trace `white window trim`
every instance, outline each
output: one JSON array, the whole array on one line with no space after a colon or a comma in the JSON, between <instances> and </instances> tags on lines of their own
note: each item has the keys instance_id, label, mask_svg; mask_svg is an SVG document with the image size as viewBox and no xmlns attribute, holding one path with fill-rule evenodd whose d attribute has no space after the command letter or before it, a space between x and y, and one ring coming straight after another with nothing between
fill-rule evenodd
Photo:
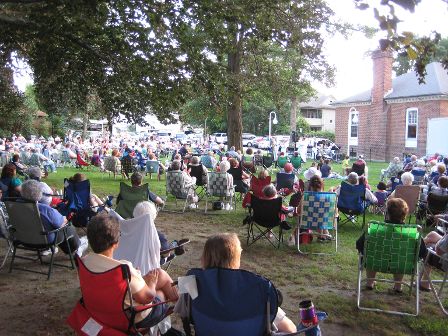
<instances>
[{"instance_id":1,"label":"white window trim","mask_svg":"<svg viewBox=\"0 0 448 336\"><path fill-rule=\"evenodd\" d=\"M418 131L419 119L419 112L418 108L414 107L410 108L406 108L405 120L405 147L410 148L417 148ZM415 111L417 112L416 121L416 137L414 138L408 138L408 125L409 127L408 120L409 120L408 116L411 111Z\"/></svg>"},{"instance_id":2,"label":"white window trim","mask_svg":"<svg viewBox=\"0 0 448 336\"><path fill-rule=\"evenodd\" d=\"M356 146L358 145L359 129L359 112L355 109L357 108L352 107L349 112L348 129L348 134L349 146ZM357 137L353 137L351 136L352 118L353 115L357 115L358 119L358 123L357 127L358 127L357 133Z\"/></svg>"}]
</instances>

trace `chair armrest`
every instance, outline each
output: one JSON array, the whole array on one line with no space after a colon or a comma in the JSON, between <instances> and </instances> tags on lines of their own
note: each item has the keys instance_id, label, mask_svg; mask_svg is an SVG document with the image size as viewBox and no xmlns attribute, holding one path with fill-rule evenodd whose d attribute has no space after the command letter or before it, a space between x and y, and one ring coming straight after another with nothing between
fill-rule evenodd
<instances>
[{"instance_id":1,"label":"chair armrest","mask_svg":"<svg viewBox=\"0 0 448 336\"><path fill-rule=\"evenodd\" d=\"M67 223L56 229L47 231L42 231L41 234L43 235L52 234L50 233L55 233L66 230L70 225L71 227L71 222L67 222Z\"/></svg>"}]
</instances>

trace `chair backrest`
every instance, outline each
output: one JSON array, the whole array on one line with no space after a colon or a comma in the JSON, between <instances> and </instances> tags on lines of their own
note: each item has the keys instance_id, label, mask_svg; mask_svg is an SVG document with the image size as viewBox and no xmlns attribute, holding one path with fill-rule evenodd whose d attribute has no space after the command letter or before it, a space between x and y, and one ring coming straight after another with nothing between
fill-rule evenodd
<instances>
[{"instance_id":1,"label":"chair backrest","mask_svg":"<svg viewBox=\"0 0 448 336\"><path fill-rule=\"evenodd\" d=\"M263 157L263 165L267 168L271 167L274 161L274 157L272 153L266 153Z\"/></svg>"},{"instance_id":2,"label":"chair backrest","mask_svg":"<svg viewBox=\"0 0 448 336\"><path fill-rule=\"evenodd\" d=\"M185 187L184 189L185 183L185 178L181 171L167 171L166 174L166 190L167 194L171 194L178 198L180 198L184 199L188 196L188 191Z\"/></svg>"},{"instance_id":3,"label":"chair backrest","mask_svg":"<svg viewBox=\"0 0 448 336\"><path fill-rule=\"evenodd\" d=\"M281 221L280 217L280 213L282 208L282 198L278 197L274 199L270 199L268 200L259 198L253 195L251 197L251 204L252 220L258 224L264 227L274 227L279 225Z\"/></svg>"},{"instance_id":4,"label":"chair backrest","mask_svg":"<svg viewBox=\"0 0 448 336\"><path fill-rule=\"evenodd\" d=\"M242 157L242 163L246 165L253 165L254 161L254 157L253 155L245 154Z\"/></svg>"},{"instance_id":5,"label":"chair backrest","mask_svg":"<svg viewBox=\"0 0 448 336\"><path fill-rule=\"evenodd\" d=\"M401 198L407 203L409 210L409 214L413 214L415 212L419 198L420 192L420 187L417 185L406 186L402 185L398 185L395 190L395 194L394 194L396 198Z\"/></svg>"},{"instance_id":6,"label":"chair backrest","mask_svg":"<svg viewBox=\"0 0 448 336\"><path fill-rule=\"evenodd\" d=\"M118 170L118 166L117 162L114 157L110 156L106 156L104 160L104 169L107 171L113 172L117 172Z\"/></svg>"},{"instance_id":7,"label":"chair backrest","mask_svg":"<svg viewBox=\"0 0 448 336\"><path fill-rule=\"evenodd\" d=\"M302 163L302 158L299 156L294 156L290 158L291 163L295 169L297 169L301 167Z\"/></svg>"},{"instance_id":8,"label":"chair backrest","mask_svg":"<svg viewBox=\"0 0 448 336\"><path fill-rule=\"evenodd\" d=\"M78 212L84 210L91 210L90 199L90 181L86 180L78 182L71 181L65 177L64 182L64 198L68 203L68 210L74 212Z\"/></svg>"},{"instance_id":9,"label":"chair backrest","mask_svg":"<svg viewBox=\"0 0 448 336\"><path fill-rule=\"evenodd\" d=\"M361 213L364 211L364 204L365 192L366 188L364 184L353 185L346 182L342 182L340 188L338 200L337 207L343 209L352 210Z\"/></svg>"},{"instance_id":10,"label":"chair backrest","mask_svg":"<svg viewBox=\"0 0 448 336\"><path fill-rule=\"evenodd\" d=\"M9 226L9 219L5 203L4 202L0 202L0 238L4 238L8 240L10 239Z\"/></svg>"},{"instance_id":11,"label":"chair backrest","mask_svg":"<svg viewBox=\"0 0 448 336\"><path fill-rule=\"evenodd\" d=\"M129 298L129 282L131 277L128 265L120 265L108 271L100 273L94 273L89 271L84 264L81 259L77 258L78 273L84 305L91 315L93 319L107 326L126 332L129 328L129 321L124 305L124 300Z\"/></svg>"},{"instance_id":12,"label":"chair backrest","mask_svg":"<svg viewBox=\"0 0 448 336\"><path fill-rule=\"evenodd\" d=\"M333 229L335 220L337 196L336 193L328 192L315 192L307 191L303 193L301 205L302 205L301 214L301 227L313 230L322 229Z\"/></svg>"},{"instance_id":13,"label":"chair backrest","mask_svg":"<svg viewBox=\"0 0 448 336\"><path fill-rule=\"evenodd\" d=\"M376 191L374 194L377 199L377 205L380 206L384 206L386 204L386 200L388 196L387 192Z\"/></svg>"},{"instance_id":14,"label":"chair backrest","mask_svg":"<svg viewBox=\"0 0 448 336\"><path fill-rule=\"evenodd\" d=\"M257 178L256 176L252 176L250 183L250 189L256 197L263 197L263 193L262 191L265 186L270 184L271 182L271 176L267 176L266 178L262 179Z\"/></svg>"},{"instance_id":15,"label":"chair backrest","mask_svg":"<svg viewBox=\"0 0 448 336\"><path fill-rule=\"evenodd\" d=\"M295 178L295 174L291 174L279 172L276 176L276 189L279 190L284 188L293 189L294 182Z\"/></svg>"},{"instance_id":16,"label":"chair backrest","mask_svg":"<svg viewBox=\"0 0 448 336\"><path fill-rule=\"evenodd\" d=\"M36 153L32 153L28 161L28 165L30 166L34 166L41 167L41 161L38 154Z\"/></svg>"},{"instance_id":17,"label":"chair backrest","mask_svg":"<svg viewBox=\"0 0 448 336\"><path fill-rule=\"evenodd\" d=\"M285 156L279 156L277 160L277 164L280 168L284 168L285 164L288 163L288 158Z\"/></svg>"},{"instance_id":18,"label":"chair backrest","mask_svg":"<svg viewBox=\"0 0 448 336\"><path fill-rule=\"evenodd\" d=\"M78 165L83 166L88 166L89 164L83 159L79 153L76 154L77 158L76 158Z\"/></svg>"},{"instance_id":19,"label":"chair backrest","mask_svg":"<svg viewBox=\"0 0 448 336\"><path fill-rule=\"evenodd\" d=\"M190 176L197 178L196 179L196 185L199 186L205 185L207 182L207 174L204 174L204 170L202 164L198 165L193 165L189 164L188 167L188 168L190 171Z\"/></svg>"},{"instance_id":20,"label":"chair backrest","mask_svg":"<svg viewBox=\"0 0 448 336\"><path fill-rule=\"evenodd\" d=\"M147 161L146 162L146 172L149 173L154 174L158 174L159 170L159 166L160 166L159 162L155 160L149 160Z\"/></svg>"},{"instance_id":21,"label":"chair backrest","mask_svg":"<svg viewBox=\"0 0 448 336\"><path fill-rule=\"evenodd\" d=\"M121 234L118 247L114 252L114 259L119 260L126 260L131 262L134 267L140 270L141 274L146 274L150 271L155 269L160 268L160 241L153 220L149 214L145 214L134 219L120 220L120 228Z\"/></svg>"},{"instance_id":22,"label":"chair backrest","mask_svg":"<svg viewBox=\"0 0 448 336\"><path fill-rule=\"evenodd\" d=\"M123 182L120 182L120 189L119 196L120 194L120 199L115 210L117 213L125 219L132 218L133 216L133 211L136 205L140 202L144 201L148 201L149 191L149 187L148 183L133 187Z\"/></svg>"},{"instance_id":23,"label":"chair backrest","mask_svg":"<svg viewBox=\"0 0 448 336\"><path fill-rule=\"evenodd\" d=\"M437 214L442 213L446 211L448 206L448 195L438 195L430 192L428 195L427 202L428 210L433 214Z\"/></svg>"},{"instance_id":24,"label":"chair backrest","mask_svg":"<svg viewBox=\"0 0 448 336\"><path fill-rule=\"evenodd\" d=\"M231 190L228 185L228 173L224 172L210 172L208 175L207 193L211 196L216 196L214 197L223 196L230 196L231 194Z\"/></svg>"},{"instance_id":25,"label":"chair backrest","mask_svg":"<svg viewBox=\"0 0 448 336\"><path fill-rule=\"evenodd\" d=\"M213 169L213 163L211 157L208 155L202 155L200 159L201 164L205 166L208 169Z\"/></svg>"},{"instance_id":26,"label":"chair backrest","mask_svg":"<svg viewBox=\"0 0 448 336\"><path fill-rule=\"evenodd\" d=\"M191 314L195 327L195 334L199 336L213 335L218 336L262 336L267 335L271 324L277 313L278 307L278 296L275 287L268 279L247 271L230 269L212 268L210 269L190 269L187 274L195 276L198 290L198 297L191 301Z\"/></svg>"},{"instance_id":27,"label":"chair backrest","mask_svg":"<svg viewBox=\"0 0 448 336\"><path fill-rule=\"evenodd\" d=\"M44 235L45 229L41 220L39 211L36 202L13 202L7 201L5 203L9 219L9 224L11 227L13 241L21 243L28 246L44 246L49 245L46 233Z\"/></svg>"},{"instance_id":28,"label":"chair backrest","mask_svg":"<svg viewBox=\"0 0 448 336\"><path fill-rule=\"evenodd\" d=\"M396 274L413 274L417 265L420 242L420 234L416 225L396 224L385 223L374 221L370 221L367 226L367 230L364 247L364 254L363 262L366 268L372 271Z\"/></svg>"}]
</instances>

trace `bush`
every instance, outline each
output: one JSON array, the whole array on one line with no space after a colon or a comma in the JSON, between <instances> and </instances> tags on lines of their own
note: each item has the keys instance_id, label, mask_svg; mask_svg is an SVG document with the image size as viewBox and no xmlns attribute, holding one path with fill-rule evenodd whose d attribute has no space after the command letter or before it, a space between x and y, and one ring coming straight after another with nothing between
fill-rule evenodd
<instances>
[{"instance_id":1,"label":"bush","mask_svg":"<svg viewBox=\"0 0 448 336\"><path fill-rule=\"evenodd\" d=\"M335 133L330 131L312 131L307 133L307 136L310 137L325 138L333 142L335 141Z\"/></svg>"}]
</instances>

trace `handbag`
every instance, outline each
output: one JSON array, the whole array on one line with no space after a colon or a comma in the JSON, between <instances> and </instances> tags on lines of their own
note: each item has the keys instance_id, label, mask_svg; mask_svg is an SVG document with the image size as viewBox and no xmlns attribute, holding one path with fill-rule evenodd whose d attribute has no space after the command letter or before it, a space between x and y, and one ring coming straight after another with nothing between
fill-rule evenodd
<instances>
[{"instance_id":1,"label":"handbag","mask_svg":"<svg viewBox=\"0 0 448 336\"><path fill-rule=\"evenodd\" d=\"M213 202L213 204L212 209L215 210L220 210L224 209L224 203L221 201L217 201Z\"/></svg>"}]
</instances>

